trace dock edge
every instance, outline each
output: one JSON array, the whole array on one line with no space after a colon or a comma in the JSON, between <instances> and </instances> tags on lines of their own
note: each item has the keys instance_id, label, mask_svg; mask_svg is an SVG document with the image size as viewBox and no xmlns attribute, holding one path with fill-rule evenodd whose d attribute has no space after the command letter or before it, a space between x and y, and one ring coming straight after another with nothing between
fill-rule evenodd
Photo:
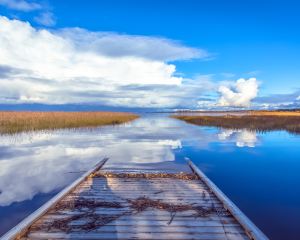
<instances>
[{"instance_id":1,"label":"dock edge","mask_svg":"<svg viewBox=\"0 0 300 240\"><path fill-rule=\"evenodd\" d=\"M200 178L209 188L216 196L222 203L225 209L229 211L233 216L241 225L249 237L254 240L267 240L269 239L251 220L232 202L214 183L195 165L191 160L187 158L186 161L187 159L188 164L194 173L197 174Z\"/></svg>"},{"instance_id":2,"label":"dock edge","mask_svg":"<svg viewBox=\"0 0 300 240\"><path fill-rule=\"evenodd\" d=\"M18 239L18 237L26 232L30 226L40 218L47 212L49 211L52 206L53 206L69 193L77 186L85 180L93 173L99 170L105 164L108 159L109 158L105 157L91 169L85 173L83 175L66 187L56 195L39 208L27 217L14 227L1 237L0 238L2 240L9 240Z\"/></svg>"}]
</instances>

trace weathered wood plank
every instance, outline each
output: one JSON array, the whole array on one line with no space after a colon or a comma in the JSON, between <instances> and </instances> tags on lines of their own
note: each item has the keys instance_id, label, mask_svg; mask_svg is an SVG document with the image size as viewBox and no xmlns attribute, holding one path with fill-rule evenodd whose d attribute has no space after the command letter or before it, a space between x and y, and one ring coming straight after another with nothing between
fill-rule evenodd
<instances>
[{"instance_id":1,"label":"weathered wood plank","mask_svg":"<svg viewBox=\"0 0 300 240\"><path fill-rule=\"evenodd\" d=\"M105 190L97 190L93 189L89 190L85 189L81 191L75 191L71 194L74 195L86 194L89 195L103 195L101 196L110 195L122 195L126 194L135 195L143 195L164 196L168 196L181 197L183 196L188 197L209 198L217 199L215 196L207 192L201 192L201 194L192 192L177 192L175 191L173 192L161 190L157 191L151 191L147 190L143 191L142 190L136 191L130 191L132 190L125 191Z\"/></svg>"},{"instance_id":2,"label":"weathered wood plank","mask_svg":"<svg viewBox=\"0 0 300 240\"><path fill-rule=\"evenodd\" d=\"M206 217L203 217L195 216L195 212L189 211L191 212L185 213L186 212L180 213L181 212L176 213L173 222L174 220L185 221L197 221L201 222L201 221L205 222L210 221L218 222L225 226L227 224L234 224L238 225L238 223L231 217L222 217L214 215ZM169 221L172 215L171 214L166 212L162 213L155 214L151 212L147 213L149 214L141 214L139 213L133 216L129 217L125 216L121 219L126 219L131 218L145 220L154 220L152 221L159 219L159 221ZM83 213L79 211L72 211L68 212L65 212L61 214L56 213L50 214L46 214L40 222L46 221L50 221L58 219L63 219L67 217L76 216L77 216ZM114 215L126 212L127 211L116 211L109 210L105 211L95 211L94 214L103 215Z\"/></svg>"},{"instance_id":3,"label":"weathered wood plank","mask_svg":"<svg viewBox=\"0 0 300 240\"><path fill-rule=\"evenodd\" d=\"M205 202L220 202L215 198L210 198L206 197L206 198L197 197L197 195L191 196L179 195L163 194L157 195L159 194L150 194L144 193L142 192L137 194L133 193L131 193L125 194L127 193L120 194L110 193L112 194L107 194L95 193L86 192L82 193L78 196L77 194L73 194L68 196L70 198L92 199L119 199L123 197L127 197L123 199L133 199L144 196L151 196L152 199L165 199L166 201L171 200L178 200L183 199L188 201Z\"/></svg>"},{"instance_id":4,"label":"weathered wood plank","mask_svg":"<svg viewBox=\"0 0 300 240\"><path fill-rule=\"evenodd\" d=\"M198 186L200 187L194 186L196 187L191 186L190 185L188 189L183 188L183 186L176 185L172 185L167 183L154 184L131 184L123 183L122 185L121 181L118 185L116 185L105 183L85 183L80 186L83 188L89 188L108 189L113 189L117 191L124 191L124 186L125 186L129 189L134 190L138 190L142 187L147 187L145 190L149 187L149 190L153 190L159 188L169 191L174 190L187 192L191 190L195 191L204 190L209 191L209 188L202 186L204 187Z\"/></svg>"},{"instance_id":5,"label":"weathered wood plank","mask_svg":"<svg viewBox=\"0 0 300 240\"><path fill-rule=\"evenodd\" d=\"M242 235L246 236L246 235L243 229L238 226L240 225L234 226L225 226L227 227L219 226L213 226L199 227L193 228L195 227L181 226L162 226L140 225L130 225L132 226L124 225L106 225L94 230L88 232L95 233L133 233L137 232L137 227L139 233L178 233L195 234L199 234L220 233L218 234L227 233L233 233ZM64 233L59 231L51 231L51 230L47 233ZM73 231L68 233L74 233Z\"/></svg>"},{"instance_id":6,"label":"weathered wood plank","mask_svg":"<svg viewBox=\"0 0 300 240\"><path fill-rule=\"evenodd\" d=\"M32 239L108 239L106 240L113 239L161 239L161 240L165 239L169 240L170 239L186 240L190 239L209 240L228 240L228 239L225 233L219 234L214 233L210 234L191 234L181 233L183 234L178 233L174 234L175 233L142 233L138 232L134 233L100 233L90 233L92 232L84 233L73 233L69 234L63 233L52 233L40 232L30 233L29 238Z\"/></svg>"},{"instance_id":7,"label":"weathered wood plank","mask_svg":"<svg viewBox=\"0 0 300 240\"><path fill-rule=\"evenodd\" d=\"M140 219L136 218L138 219L131 219L117 220L114 222L106 224L105 226L125 226L129 228L134 228L136 229L144 226L149 227L160 227L164 226L170 229L172 227L179 227L194 228L196 228L191 230L193 231L198 228L217 227L225 227L223 223L222 222L212 221L198 221L194 219L194 220L187 221L186 219L180 220L173 220L171 224L168 224L170 220L170 217L168 220L164 220L146 219ZM70 223L69 226L83 226L87 223L89 222L87 218L86 220L78 220ZM225 226L232 227L238 227L241 226L237 223L229 223ZM40 222L41 225L50 223L51 221L47 220L47 221ZM99 231L101 231L101 228L99 228ZM244 229L243 232L245 232Z\"/></svg>"}]
</instances>

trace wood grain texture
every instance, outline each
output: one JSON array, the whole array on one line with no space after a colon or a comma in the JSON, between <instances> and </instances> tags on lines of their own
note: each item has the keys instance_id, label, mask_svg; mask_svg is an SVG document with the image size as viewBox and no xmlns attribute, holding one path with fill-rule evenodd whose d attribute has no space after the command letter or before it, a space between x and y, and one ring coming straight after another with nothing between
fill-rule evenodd
<instances>
[{"instance_id":1,"label":"wood grain texture","mask_svg":"<svg viewBox=\"0 0 300 240\"><path fill-rule=\"evenodd\" d=\"M100 175L105 171L100 169L99 174L95 174L81 182L58 201L42 216L34 221L26 232L18 236L19 239L207 239L226 239L235 240L252 239L247 234L244 228L231 212L224 208L224 204L205 182L200 179L187 180L169 177L165 178L154 178L104 177Z\"/></svg>"}]
</instances>

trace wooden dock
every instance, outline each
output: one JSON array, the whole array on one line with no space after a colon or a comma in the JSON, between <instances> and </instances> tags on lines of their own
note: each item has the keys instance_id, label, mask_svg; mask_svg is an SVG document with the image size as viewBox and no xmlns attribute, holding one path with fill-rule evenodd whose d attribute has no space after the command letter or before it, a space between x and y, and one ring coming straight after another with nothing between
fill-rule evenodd
<instances>
[{"instance_id":1,"label":"wooden dock","mask_svg":"<svg viewBox=\"0 0 300 240\"><path fill-rule=\"evenodd\" d=\"M268 239L191 161L187 162L193 171L187 172L171 172L147 170L136 170L109 168L101 168L108 159L104 159L96 166L84 175L7 233L1 239L182 239L236 239Z\"/></svg>"}]
</instances>

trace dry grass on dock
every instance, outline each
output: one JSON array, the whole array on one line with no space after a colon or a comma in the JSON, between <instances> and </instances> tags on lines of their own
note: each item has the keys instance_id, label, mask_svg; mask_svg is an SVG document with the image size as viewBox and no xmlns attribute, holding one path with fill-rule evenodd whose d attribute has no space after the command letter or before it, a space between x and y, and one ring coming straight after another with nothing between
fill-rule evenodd
<instances>
[{"instance_id":1,"label":"dry grass on dock","mask_svg":"<svg viewBox=\"0 0 300 240\"><path fill-rule=\"evenodd\" d=\"M300 112L276 111L251 111L244 115L231 115L230 112L226 114L219 116L200 116L174 115L171 117L178 119L194 124L202 126L212 126L224 128L235 129L246 129L256 131L260 131L285 130L289 132L294 133L300 134Z\"/></svg>"},{"instance_id":2,"label":"dry grass on dock","mask_svg":"<svg viewBox=\"0 0 300 240\"><path fill-rule=\"evenodd\" d=\"M139 116L131 113L113 112L27 112L5 111L0 111L0 134L11 134L20 132L40 130L48 130L66 128L92 127L96 127L104 125L111 125L124 123L138 118Z\"/></svg>"},{"instance_id":3,"label":"dry grass on dock","mask_svg":"<svg viewBox=\"0 0 300 240\"><path fill-rule=\"evenodd\" d=\"M94 174L91 176L96 177L115 178L140 178L146 179L163 178L168 178L186 180L195 180L199 179L197 175L193 173L185 173L181 172L177 173L124 173L126 172L122 173L104 172L98 172Z\"/></svg>"}]
</instances>

